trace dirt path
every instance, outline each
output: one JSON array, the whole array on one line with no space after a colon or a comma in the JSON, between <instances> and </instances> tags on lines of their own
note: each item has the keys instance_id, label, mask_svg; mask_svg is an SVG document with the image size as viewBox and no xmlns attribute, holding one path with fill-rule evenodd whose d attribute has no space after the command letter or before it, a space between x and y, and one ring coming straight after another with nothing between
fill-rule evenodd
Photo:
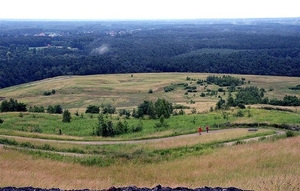
<instances>
[{"instance_id":1,"label":"dirt path","mask_svg":"<svg viewBox=\"0 0 300 191\"><path fill-rule=\"evenodd\" d=\"M224 131L228 131L228 129L222 129L224 130L219 130L209 131L209 133L204 132L200 135L197 133L182 135L170 137L143 140L121 141L72 141L54 140L42 139L23 137L16 136L0 135L0 137L7 138L19 138L25 140L31 141L35 140L43 142L58 143L83 144L81 145L99 145L120 144L134 144L141 143L156 142L174 139L189 137L191 137L206 136L204 135L219 133ZM31 149L19 147L7 145L5 145L5 147L9 148L20 149L24 149L36 151L40 151L45 152L58 154L66 156L75 156L79 157L88 156L94 156L96 155L86 154L80 154L76 153L64 152L51 151L35 149ZM267 137L265 138L271 137L276 135L280 135L285 133L285 131L279 130L275 134L266 136L262 136L241 140L244 142L257 141L262 137ZM236 140L231 142L223 143L224 146L231 146L235 144L236 144ZM4 146L3 144L0 144L0 148L3 148Z\"/></svg>"},{"instance_id":2,"label":"dirt path","mask_svg":"<svg viewBox=\"0 0 300 191\"><path fill-rule=\"evenodd\" d=\"M242 140L242 142L246 142L245 143L253 141L257 141L262 137L268 138L276 135L281 135L285 133L285 131L279 130L275 132L277 133L275 134L265 136L255 137ZM222 144L226 146L231 146L237 143L235 142L237 141L231 141L233 142L229 142Z\"/></svg>"},{"instance_id":3,"label":"dirt path","mask_svg":"<svg viewBox=\"0 0 300 191\"><path fill-rule=\"evenodd\" d=\"M86 145L100 145L119 144L135 144L139 143L156 142L174 139L189 137L197 137L200 135L197 133L192 133L194 134L189 134L174 136L170 137L158 138L147 139L139 140L117 141L109 140L111 141L76 141L58 140L48 139L34 138L15 136L4 135L0 135L0 137L7 138L19 138L25 140L32 141L32 140L44 142L61 143L79 144ZM228 131L228 129L222 129L224 130L219 130L209 131L208 135L209 134L219 133L224 131ZM201 136L204 136L208 133L204 132L203 131Z\"/></svg>"}]
</instances>

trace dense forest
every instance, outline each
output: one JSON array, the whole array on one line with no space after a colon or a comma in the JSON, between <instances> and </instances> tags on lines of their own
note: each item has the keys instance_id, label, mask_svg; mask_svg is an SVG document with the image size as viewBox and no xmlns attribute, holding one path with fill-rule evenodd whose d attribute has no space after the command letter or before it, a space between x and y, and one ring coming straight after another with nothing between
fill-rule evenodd
<instances>
[{"instance_id":1,"label":"dense forest","mask_svg":"<svg viewBox=\"0 0 300 191\"><path fill-rule=\"evenodd\" d=\"M296 18L288 19L270 19L194 20L141 21L32 21L0 20L0 88L62 75L79 75L146 72L199 72L237 74L272 75L289 76L300 76L300 21Z\"/></svg>"}]
</instances>

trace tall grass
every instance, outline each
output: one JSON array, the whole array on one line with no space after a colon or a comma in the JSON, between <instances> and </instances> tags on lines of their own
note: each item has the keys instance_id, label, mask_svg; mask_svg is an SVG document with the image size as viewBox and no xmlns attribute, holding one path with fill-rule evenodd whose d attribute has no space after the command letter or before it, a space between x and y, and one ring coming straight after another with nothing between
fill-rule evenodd
<instances>
[{"instance_id":1,"label":"tall grass","mask_svg":"<svg viewBox=\"0 0 300 191\"><path fill-rule=\"evenodd\" d=\"M188 156L169 161L165 161L158 163L137 163L133 161L128 163L119 162L107 167L94 167L83 166L76 164L67 163L38 158L11 150L0 149L0 177L0 186L31 186L47 188L76 189L86 188L93 189L106 189L112 186L122 186L135 185L141 187L153 187L159 184L172 187L183 186L194 188L198 187L209 186L215 187L220 186L224 187L233 186L250 190L299 190L300 156L299 148L300 142L299 136L286 139L281 139L274 142L254 142L249 144L218 148L212 152L197 156Z\"/></svg>"},{"instance_id":2,"label":"tall grass","mask_svg":"<svg viewBox=\"0 0 300 191\"><path fill-rule=\"evenodd\" d=\"M212 132L201 135L196 134L180 137L171 138L160 140L151 140L127 143L125 142L117 144L102 145L97 143L81 142L64 142L60 143L57 141L47 141L16 137L14 139L2 138L0 136L0 144L16 146L20 148L40 150L56 152L61 152L71 153L83 154L93 155L94 157L100 156L112 162L122 160L134 160L137 162L157 162L172 159L186 155L199 155L221 145L223 143L233 141L242 140L246 138L257 137L275 133L271 130L261 129L259 132L251 133L244 129L232 129L216 133ZM45 156L55 159L56 159L56 154L52 157L49 153ZM98 164L94 160L94 165L102 165L102 161ZM82 159L77 161L84 164ZM39 152L38 153L42 157L46 157ZM35 154L33 151L29 154Z\"/></svg>"}]
</instances>

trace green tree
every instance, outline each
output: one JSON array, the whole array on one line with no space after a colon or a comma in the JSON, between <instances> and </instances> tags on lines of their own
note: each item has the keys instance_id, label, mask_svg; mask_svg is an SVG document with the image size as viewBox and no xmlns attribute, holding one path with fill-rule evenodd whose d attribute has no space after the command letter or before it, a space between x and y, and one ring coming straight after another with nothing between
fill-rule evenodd
<instances>
[{"instance_id":1,"label":"green tree","mask_svg":"<svg viewBox=\"0 0 300 191\"><path fill-rule=\"evenodd\" d=\"M230 92L227 99L227 105L228 107L235 106L234 100L232 95Z\"/></svg>"},{"instance_id":2,"label":"green tree","mask_svg":"<svg viewBox=\"0 0 300 191\"><path fill-rule=\"evenodd\" d=\"M55 105L54 108L54 113L58 114L62 114L63 112L63 107L62 109L61 105Z\"/></svg>"},{"instance_id":3,"label":"green tree","mask_svg":"<svg viewBox=\"0 0 300 191\"><path fill-rule=\"evenodd\" d=\"M111 120L107 122L107 126L108 134L107 136L114 136L115 134L113 126L113 122Z\"/></svg>"},{"instance_id":4,"label":"green tree","mask_svg":"<svg viewBox=\"0 0 300 191\"><path fill-rule=\"evenodd\" d=\"M120 121L119 121L116 126L115 133L116 134L123 134L128 132L129 128L128 129L128 124L125 120L124 122Z\"/></svg>"},{"instance_id":5,"label":"green tree","mask_svg":"<svg viewBox=\"0 0 300 191\"><path fill-rule=\"evenodd\" d=\"M116 112L116 108L114 107L110 104L104 105L102 103L101 107L102 109L102 113L105 114L114 114Z\"/></svg>"},{"instance_id":6,"label":"green tree","mask_svg":"<svg viewBox=\"0 0 300 191\"><path fill-rule=\"evenodd\" d=\"M216 104L216 109L215 107L216 110L220 109L224 109L225 107L225 100L224 100L221 98Z\"/></svg>"},{"instance_id":7,"label":"green tree","mask_svg":"<svg viewBox=\"0 0 300 191\"><path fill-rule=\"evenodd\" d=\"M49 114L54 113L54 107L51 105L50 104L47 108L47 113L51 113Z\"/></svg>"},{"instance_id":8,"label":"green tree","mask_svg":"<svg viewBox=\"0 0 300 191\"><path fill-rule=\"evenodd\" d=\"M71 114L68 110L64 110L63 115L63 117L62 122L66 123L70 123L71 121Z\"/></svg>"},{"instance_id":9,"label":"green tree","mask_svg":"<svg viewBox=\"0 0 300 191\"><path fill-rule=\"evenodd\" d=\"M106 123L105 122L104 117L101 113L98 117L98 121L96 129L96 135L99 136L106 136L108 134L107 131Z\"/></svg>"},{"instance_id":10,"label":"green tree","mask_svg":"<svg viewBox=\"0 0 300 191\"><path fill-rule=\"evenodd\" d=\"M86 110L85 113L92 113L96 114L100 112L100 107L98 106L93 105L89 105Z\"/></svg>"},{"instance_id":11,"label":"green tree","mask_svg":"<svg viewBox=\"0 0 300 191\"><path fill-rule=\"evenodd\" d=\"M135 117L138 118L143 118L144 115L148 115L149 117L149 118L153 119L156 118L155 111L155 109L152 101L144 101L143 103L139 105L137 110L136 115Z\"/></svg>"},{"instance_id":12,"label":"green tree","mask_svg":"<svg viewBox=\"0 0 300 191\"><path fill-rule=\"evenodd\" d=\"M109 121L105 120L103 113L102 115L101 113L98 117L98 122L96 130L96 135L106 137L110 136L114 136L115 132L114 133L113 125L112 121Z\"/></svg>"},{"instance_id":13,"label":"green tree","mask_svg":"<svg viewBox=\"0 0 300 191\"><path fill-rule=\"evenodd\" d=\"M0 111L3 112L8 112L23 111L27 111L26 104L22 103L20 103L16 100L11 98L8 102L7 100L2 101L2 102L0 106Z\"/></svg>"},{"instance_id":14,"label":"green tree","mask_svg":"<svg viewBox=\"0 0 300 191\"><path fill-rule=\"evenodd\" d=\"M155 103L155 111L157 116L162 116L162 114L165 118L169 118L171 115L173 111L173 109L172 104L165 100L166 99L161 99L159 98Z\"/></svg>"}]
</instances>

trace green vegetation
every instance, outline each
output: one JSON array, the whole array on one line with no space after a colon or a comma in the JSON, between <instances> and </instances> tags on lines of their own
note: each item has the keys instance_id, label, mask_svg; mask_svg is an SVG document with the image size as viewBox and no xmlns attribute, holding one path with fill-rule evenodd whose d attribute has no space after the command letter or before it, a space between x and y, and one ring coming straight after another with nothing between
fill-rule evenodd
<instances>
[{"instance_id":1,"label":"green vegetation","mask_svg":"<svg viewBox=\"0 0 300 191\"><path fill-rule=\"evenodd\" d=\"M63 109L61 105L57 105L51 106L53 105L49 105L47 109L47 113L54 114L59 114L63 113Z\"/></svg>"},{"instance_id":2,"label":"green vegetation","mask_svg":"<svg viewBox=\"0 0 300 191\"><path fill-rule=\"evenodd\" d=\"M248 108L244 105L260 103L265 99L264 95L269 94L262 88L242 83L247 79L243 77L206 75L200 77L183 75L180 82L178 77L175 77L176 83L171 83L183 87L182 89L167 95L170 96L168 99L156 97L157 96L165 97L164 93L157 91L155 95L151 99L140 102L132 101L137 105L130 108L116 110L116 105L122 101L100 102L97 104L89 104L84 111L90 115L80 114L77 107L72 117L71 109L64 109L60 104L49 105L46 111L52 115L44 114L44 106L29 105L28 112L7 114L2 112L1 116L2 122L0 129L24 132L39 132L45 134L50 134L86 137L90 137L95 135L107 137L117 137L120 139L142 139L151 137L170 136L177 134L182 134L191 133L196 131L197 126L208 125L214 128L226 127L222 125L228 123L233 124L241 120L246 121L250 124L257 123L261 123L280 126L283 124L293 124L296 128L299 123L297 118L297 114L289 113L286 117L284 111L295 111L287 108L277 109L273 107ZM212 104L207 106L207 112L201 112L202 108L196 105L202 100L213 100ZM186 91L186 88L200 91L199 96L191 95L186 96L182 94ZM110 93L112 95L124 94L124 89L119 90L119 93L115 91L120 87L113 87L106 94ZM177 104L172 101L172 94L177 100L180 95L184 104ZM209 93L215 91L219 99L207 96L203 97L201 95ZM146 93L150 83L144 83L145 91L141 91L139 94L150 96ZM137 73L134 78L137 78L133 86L138 87L136 83L142 81ZM225 91L224 85L228 85L237 91ZM282 100L291 100L288 98L298 98L294 96L285 96ZM60 90L53 96L52 101L56 100L55 96L63 96L59 94ZM10 103L19 103L17 100L11 98ZM99 126L99 113L105 121L101 121ZM217 90L221 87L216 84L222 84L223 88L222 92ZM171 74L168 78L173 79L177 74ZM115 80L107 75L105 79ZM74 93L72 93L62 95L68 97ZM213 107L221 111L213 111ZM82 83L75 78L73 81ZM4 100L1 104L9 103ZM233 110L228 109L232 107L237 107ZM165 87L162 82L161 89ZM254 77L251 81L255 83ZM208 82L209 80L211 84L204 84ZM81 112L84 109L81 105ZM160 76L156 74L156 79ZM80 88L82 93L84 88ZM53 115L54 114L64 114L62 115ZM287 83L286 90L289 87ZM118 79L122 80L119 75ZM199 84L200 80L203 85ZM185 83L188 79L189 83ZM134 88L130 88L134 92ZM91 92L90 88L87 92ZM191 104L195 105L191 108ZM74 103L77 105L81 103Z\"/></svg>"},{"instance_id":3,"label":"green vegetation","mask_svg":"<svg viewBox=\"0 0 300 191\"><path fill-rule=\"evenodd\" d=\"M0 108L0 112L10 112L23 111L27 111L26 104L22 103L19 103L18 101L11 98L10 99L9 101L5 100L1 102Z\"/></svg>"},{"instance_id":4,"label":"green vegetation","mask_svg":"<svg viewBox=\"0 0 300 191\"><path fill-rule=\"evenodd\" d=\"M66 123L70 123L71 121L71 114L68 110L64 110L63 115L63 117L62 122Z\"/></svg>"},{"instance_id":5,"label":"green vegetation","mask_svg":"<svg viewBox=\"0 0 300 191\"><path fill-rule=\"evenodd\" d=\"M222 77L213 75L212 76L208 76L206 80L207 83L210 84L215 84L222 87L225 86L239 86L244 84L244 80L243 79L239 79L228 75L223 75ZM201 81L196 82L199 83L201 83Z\"/></svg>"},{"instance_id":6,"label":"green vegetation","mask_svg":"<svg viewBox=\"0 0 300 191\"><path fill-rule=\"evenodd\" d=\"M56 92L57 91L53 89L52 91L46 91L42 94L45 96L48 96L52 94L55 94Z\"/></svg>"},{"instance_id":7,"label":"green vegetation","mask_svg":"<svg viewBox=\"0 0 300 191\"><path fill-rule=\"evenodd\" d=\"M273 105L288 106L300 106L300 99L298 97L289 95L287 95L282 99L284 100L281 100L273 99L269 101L269 104Z\"/></svg>"},{"instance_id":8,"label":"green vegetation","mask_svg":"<svg viewBox=\"0 0 300 191\"><path fill-rule=\"evenodd\" d=\"M23 86L1 89L0 93L6 98L12 97L16 103L26 102L29 111L0 112L0 144L4 145L0 152L3 157L6 153L16 153L33 157L30 162L42 160L43 170L51 162L56 163L50 167L54 168L59 164L76 166L80 168L105 169L119 172L122 167L132 170L134 165L140 169L155 165L161 169L166 168L175 172L169 165L176 164L176 169L181 166L187 167L192 159L199 167L199 159L206 161L201 165L208 170L220 169L221 162L215 161L223 150L222 158L230 158L239 164L239 157L233 158L234 153L226 154L247 144L247 154L250 148L257 148L258 155L252 154L260 159L254 159L251 169L259 168L273 164L275 160L270 161L267 156L261 157L270 146L259 146L265 144L278 144L282 140L288 139L292 141L299 136L300 124L298 107L246 104L245 100L255 100L263 94L279 99L284 98L287 92L294 96L298 97L298 93L287 88L298 80L286 78L284 84L273 82L273 77L266 85L260 82L260 76L245 77L252 82L234 87L229 91L228 86L220 86L214 83L208 84L205 79L210 74L189 74L190 78L185 78L186 74L174 74L136 74L132 77L125 75L111 76L111 75L78 77L54 80L41 86L52 89L52 85L59 89L54 95L50 96L39 95L40 84ZM187 84L177 86L176 90L171 92L164 92L165 84ZM197 133L198 126L204 129L207 125L210 129L209 133L203 132L201 136ZM185 95L186 87L195 87L198 92L189 92ZM290 157L291 153L287 153L282 161L295 161ZM155 87L155 94L148 94L149 87ZM233 149L228 149L221 145L238 145ZM100 81L107 86L102 89L97 85ZM274 87L273 91L262 91L270 86ZM256 139L255 143L247 143L250 138ZM16 167L14 163L9 169L21 169ZM269 78L264 76L261 81L268 81ZM276 156L288 151L283 149L282 153L278 151ZM6 169L7 165L3 164L0 169ZM202 84L198 84L199 79L204 79ZM64 86L65 79L70 85ZM96 112L84 112L96 109ZM244 77L240 76L234 78L241 79ZM253 128L258 131L248 131ZM9 161L2 157L2 161ZM202 92L206 97L200 96ZM244 159L241 163L244 167Z\"/></svg>"},{"instance_id":9,"label":"green vegetation","mask_svg":"<svg viewBox=\"0 0 300 191\"><path fill-rule=\"evenodd\" d=\"M116 114L112 116L101 114L100 115L106 122L110 121L110 125L112 125L112 129L115 129L115 133L110 134L118 137L122 139L140 139L152 137L162 137L196 132L197 126L210 125L213 129L220 128L224 128L227 123L235 124L240 120L244 120L250 126L253 122L258 126L269 125L273 127L277 127L273 124L279 124L276 126L287 124L291 124L297 127L300 123L298 114L294 112L288 112L277 110L268 110L251 108L253 109L238 110L214 111L209 113L199 114L177 114L161 122L162 118L154 119L127 118L122 119ZM59 128L64 135L84 137L91 139L91 135L102 135L102 133L94 133L98 126L98 116L96 113L93 118L89 117L88 115L80 116L73 115L70 123L62 123L63 115L52 115L45 113L24 113L22 118L19 117L19 113L1 113L0 118L4 121L0 126L0 130L13 133L22 132L27 133L21 136L32 136L28 133L38 132L42 132L41 136L37 134L34 136L45 137L45 134L54 134L59 135ZM167 125L161 125L165 128L157 128L157 124L164 124L167 123ZM120 130L122 129L129 129L127 130ZM157 134L159 131L161 135Z\"/></svg>"},{"instance_id":10,"label":"green vegetation","mask_svg":"<svg viewBox=\"0 0 300 191\"><path fill-rule=\"evenodd\" d=\"M85 113L92 113L96 114L100 112L100 107L98 106L93 105L89 105L86 110Z\"/></svg>"},{"instance_id":11,"label":"green vegetation","mask_svg":"<svg viewBox=\"0 0 300 191\"><path fill-rule=\"evenodd\" d=\"M297 85L293 87L289 87L289 89L294 90L300 90L300 85Z\"/></svg>"}]
</instances>

